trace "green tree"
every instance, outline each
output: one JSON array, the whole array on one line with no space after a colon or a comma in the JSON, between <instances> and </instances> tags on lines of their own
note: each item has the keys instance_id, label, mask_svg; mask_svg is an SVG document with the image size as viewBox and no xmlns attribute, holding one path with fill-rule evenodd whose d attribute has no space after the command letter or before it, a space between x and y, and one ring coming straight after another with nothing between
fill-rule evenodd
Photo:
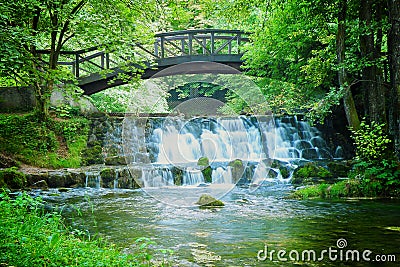
<instances>
[{"instance_id":1,"label":"green tree","mask_svg":"<svg viewBox=\"0 0 400 267\"><path fill-rule=\"evenodd\" d=\"M62 50L81 48L85 48L95 45L107 45L107 50L113 50L118 43L118 51L129 57L129 47L133 39L144 41L143 36L147 36L146 22L147 18L143 18L142 15L147 6L146 1L141 1L134 3L124 1L66 0L33 0L27 1L17 0L3 3L0 8L1 17L0 22L1 27L0 34L1 41L0 48L3 59L0 63L0 73L2 77L13 78L16 86L31 86L34 90L37 104L36 111L39 117L44 121L48 116L49 101L52 92L57 85L66 88L65 84L70 84L74 77L64 68L57 65ZM41 54L41 50L46 50L46 55ZM133 4L137 9L131 8Z\"/></svg>"}]
</instances>

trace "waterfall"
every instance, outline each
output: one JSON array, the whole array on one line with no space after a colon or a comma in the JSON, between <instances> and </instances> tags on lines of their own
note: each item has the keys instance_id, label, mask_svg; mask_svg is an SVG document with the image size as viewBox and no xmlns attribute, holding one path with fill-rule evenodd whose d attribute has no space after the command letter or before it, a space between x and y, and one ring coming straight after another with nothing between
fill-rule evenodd
<instances>
[{"instance_id":1,"label":"waterfall","mask_svg":"<svg viewBox=\"0 0 400 267\"><path fill-rule=\"evenodd\" d=\"M85 187L99 188L102 186L100 186L101 184L100 171L86 171L85 174Z\"/></svg>"},{"instance_id":2,"label":"waterfall","mask_svg":"<svg viewBox=\"0 0 400 267\"><path fill-rule=\"evenodd\" d=\"M198 185L202 183L204 183L204 177L201 171L201 170L196 169L191 167L188 167L183 173L183 181L182 185Z\"/></svg>"},{"instance_id":3,"label":"waterfall","mask_svg":"<svg viewBox=\"0 0 400 267\"><path fill-rule=\"evenodd\" d=\"M138 141L134 141L137 134L129 134L133 144L125 150L130 153L135 152L137 156L127 155L133 160L133 164L139 163L137 154L145 155L146 161L141 162L148 164L143 169L141 179L145 187L156 187L171 186L176 183L180 185L197 185L205 183L205 178L197 163L199 159L204 157L209 160L211 169L211 179L213 184L233 184L242 179L258 184L264 181L288 181L287 175L284 179L280 172L283 167L292 171L297 161L324 159L331 159L340 153L340 147L335 153L331 153L317 128L304 121L300 120L295 116L290 116L275 118L264 116L240 116L236 117L201 118L185 119L177 117L155 118L148 118L146 125L146 130L139 130L134 127L126 127L132 132L146 132L145 141L138 146ZM243 166L232 167L230 163L237 159L243 162ZM180 174L175 173L178 168ZM175 178L179 176L179 183ZM271 166L273 164L280 166Z\"/></svg>"},{"instance_id":4,"label":"waterfall","mask_svg":"<svg viewBox=\"0 0 400 267\"><path fill-rule=\"evenodd\" d=\"M144 187L159 187L170 186L174 185L174 181L173 176L171 170L167 169L143 169L142 172L142 179L144 183Z\"/></svg>"},{"instance_id":5,"label":"waterfall","mask_svg":"<svg viewBox=\"0 0 400 267\"><path fill-rule=\"evenodd\" d=\"M233 184L231 167L228 166L225 170L223 167L219 167L212 171L212 183L217 184Z\"/></svg>"}]
</instances>

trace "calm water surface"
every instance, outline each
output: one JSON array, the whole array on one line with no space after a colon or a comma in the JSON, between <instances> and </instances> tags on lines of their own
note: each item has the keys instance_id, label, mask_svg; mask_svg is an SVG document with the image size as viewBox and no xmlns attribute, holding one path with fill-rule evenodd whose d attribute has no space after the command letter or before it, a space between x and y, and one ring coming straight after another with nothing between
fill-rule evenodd
<instances>
[{"instance_id":1,"label":"calm water surface","mask_svg":"<svg viewBox=\"0 0 400 267\"><path fill-rule=\"evenodd\" d=\"M156 242L154 249L171 249L175 252L170 258L174 266L336 266L400 266L400 200L358 200L324 201L313 200L303 201L284 199L292 188L286 185L261 188L254 193L244 188L235 188L222 199L225 203L225 207L216 209L200 209L196 207L185 208L168 205L158 200L170 195L198 195L200 188L180 188L151 189L153 191L131 190L75 189L60 196L52 196L51 191L44 195L45 200L49 203L60 207L73 226L108 238L113 242L125 248L128 253L135 247L135 240L140 237L149 237ZM392 255L397 258L397 263L391 262L383 264L374 260L377 255ZM361 262L345 260L347 250L358 250ZM331 254L333 259L336 254L337 260L332 260L326 252L320 262L321 252L330 248L338 251ZM299 251L299 261L288 258L291 250ZM302 253L306 251L316 251L316 261L311 260L313 255L304 254L305 260L301 261ZM362 253L366 250L373 251L368 256L370 262L362 261ZM287 262L278 260L277 253L280 249L287 252L280 258L287 258ZM276 251L270 257L272 249ZM340 252L343 256L340 262ZM290 255L295 258L297 254Z\"/></svg>"}]
</instances>

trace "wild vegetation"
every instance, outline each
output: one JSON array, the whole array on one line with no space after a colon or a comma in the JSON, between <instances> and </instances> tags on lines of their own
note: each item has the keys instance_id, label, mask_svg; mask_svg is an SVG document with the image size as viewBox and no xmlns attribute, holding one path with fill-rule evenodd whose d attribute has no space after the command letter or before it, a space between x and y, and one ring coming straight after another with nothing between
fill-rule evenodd
<instances>
[{"instance_id":1,"label":"wild vegetation","mask_svg":"<svg viewBox=\"0 0 400 267\"><path fill-rule=\"evenodd\" d=\"M90 236L87 232L75 229L71 229L65 225L64 220L58 212L46 212L44 208L44 203L39 199L35 199L23 194L14 199L10 198L6 192L0 193L0 262L5 266L125 266L169 266L166 261L154 262L148 246L151 242L147 239L141 239L137 240L137 246L134 253L128 254L121 253L120 249L102 238Z\"/></svg>"},{"instance_id":2,"label":"wild vegetation","mask_svg":"<svg viewBox=\"0 0 400 267\"><path fill-rule=\"evenodd\" d=\"M82 117L65 118L55 118L42 121L34 114L29 113L27 114L0 114L0 153L9 156L22 163L40 167L54 168L79 167L81 164L81 152L86 148L86 144L88 132L88 120ZM66 113L62 113L64 117Z\"/></svg>"}]
</instances>

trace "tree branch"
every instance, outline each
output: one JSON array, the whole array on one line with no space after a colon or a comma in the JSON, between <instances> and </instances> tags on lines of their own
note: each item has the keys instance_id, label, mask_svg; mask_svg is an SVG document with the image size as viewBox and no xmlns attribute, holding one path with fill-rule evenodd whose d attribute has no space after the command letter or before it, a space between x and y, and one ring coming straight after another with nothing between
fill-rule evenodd
<instances>
[{"instance_id":1,"label":"tree branch","mask_svg":"<svg viewBox=\"0 0 400 267\"><path fill-rule=\"evenodd\" d=\"M62 46L73 36L73 34L70 36L65 39L67 40L63 40L64 38L64 36L67 31L72 17L76 15L83 7L86 4L87 0L81 0L71 11L71 12L65 22L60 32L57 46L56 50L57 52L61 51Z\"/></svg>"}]
</instances>

